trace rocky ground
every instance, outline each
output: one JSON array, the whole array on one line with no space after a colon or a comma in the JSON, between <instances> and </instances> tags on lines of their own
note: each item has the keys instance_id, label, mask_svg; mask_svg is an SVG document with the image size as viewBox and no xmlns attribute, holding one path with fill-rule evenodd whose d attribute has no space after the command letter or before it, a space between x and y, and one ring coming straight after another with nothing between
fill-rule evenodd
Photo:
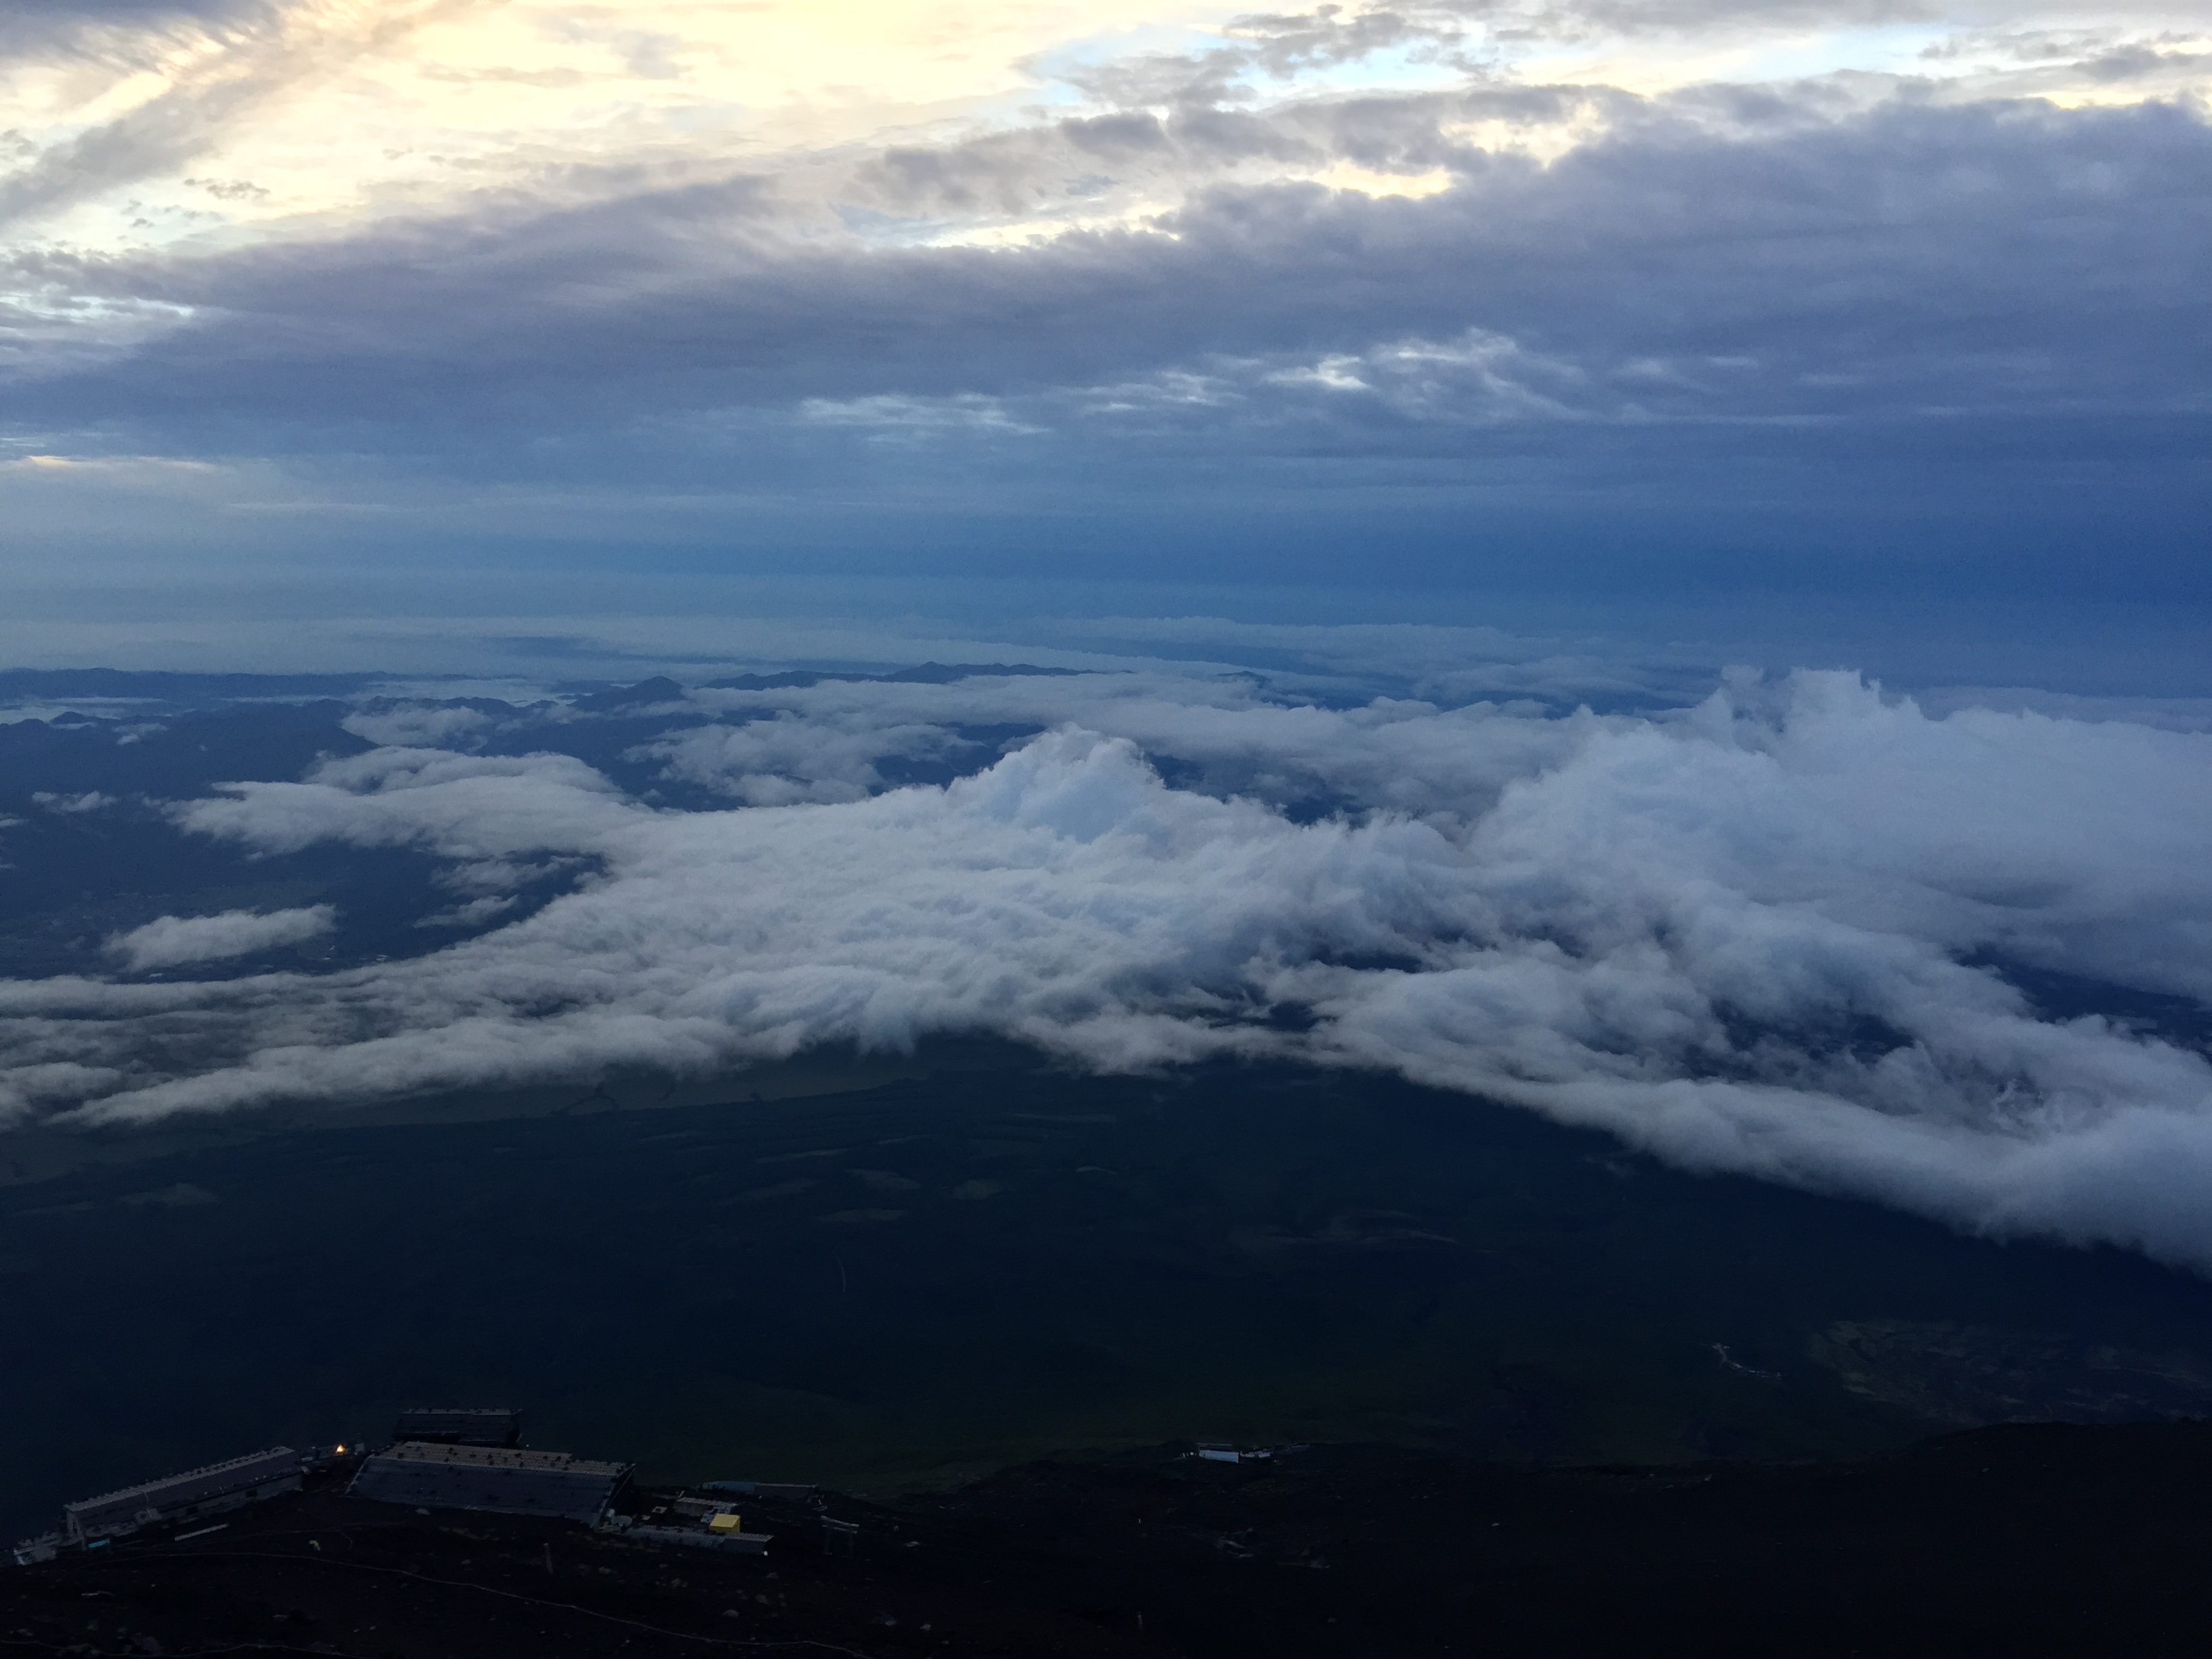
<instances>
[{"instance_id":1,"label":"rocky ground","mask_svg":"<svg viewBox=\"0 0 2212 1659\"><path fill-rule=\"evenodd\" d=\"M1705 1655L2197 1655L2212 1647L2210 1425L2014 1426L1944 1437L1899 1455L1853 1465L1540 1470L1469 1464L1395 1449L1333 1446L1227 1467L1168 1447L1099 1462L1030 1464L957 1491L874 1505L830 1495L821 1506L747 1504L746 1528L777 1534L762 1558L637 1545L562 1524L392 1509L324 1488L232 1516L222 1529L182 1540L149 1538L0 1576L0 1653L174 1654L313 1653L392 1659L771 1652L896 1656L1178 1655L1195 1659L1413 1659L1413 1656L1690 1651ZM823 1513L860 1525L855 1552L827 1553Z\"/></svg>"}]
</instances>

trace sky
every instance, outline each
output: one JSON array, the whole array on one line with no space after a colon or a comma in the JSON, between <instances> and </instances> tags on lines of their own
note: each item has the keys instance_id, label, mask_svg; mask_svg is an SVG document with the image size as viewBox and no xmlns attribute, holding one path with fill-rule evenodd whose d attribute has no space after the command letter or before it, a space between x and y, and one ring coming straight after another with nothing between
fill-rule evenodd
<instances>
[{"instance_id":1,"label":"sky","mask_svg":"<svg viewBox=\"0 0 2212 1659\"><path fill-rule=\"evenodd\" d=\"M16 0L0 36L0 548L11 599L0 654L14 665L477 670L488 654L651 659L653 623L779 622L799 644L842 618L893 636L1048 640L1103 616L1573 631L1768 666L1863 667L1900 683L2032 684L2092 695L2205 692L2208 367L2203 271L2212 267L2212 14L2202 2L2087 7L1905 0L1510 0L1261 14L1198 3L726 0Z\"/></svg>"},{"instance_id":2,"label":"sky","mask_svg":"<svg viewBox=\"0 0 2212 1659\"><path fill-rule=\"evenodd\" d=\"M1859 0L1464 0L1271 14L1146 0L15 0L0 36L0 1122L83 1127L653 1068L701 1078L824 1042L899 1050L932 1035L997 1036L1111 1072L1242 1054L1375 1067L1607 1130L1666 1159L1884 1201L1973 1231L2117 1245L2212 1273L2209 814L2212 814L2212 7ZM212 685L64 676L92 667L325 678Z\"/></svg>"}]
</instances>

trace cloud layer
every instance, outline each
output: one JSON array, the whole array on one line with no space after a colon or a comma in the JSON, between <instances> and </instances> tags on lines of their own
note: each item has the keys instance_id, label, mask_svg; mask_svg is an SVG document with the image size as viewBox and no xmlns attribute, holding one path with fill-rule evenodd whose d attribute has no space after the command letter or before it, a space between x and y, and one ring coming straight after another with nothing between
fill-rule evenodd
<instances>
[{"instance_id":1,"label":"cloud layer","mask_svg":"<svg viewBox=\"0 0 2212 1659\"><path fill-rule=\"evenodd\" d=\"M1800 674L1778 683L1740 675L1692 709L1650 716L1380 701L1344 709L1274 701L1249 683L1136 675L653 692L621 718L667 731L631 748L624 766L753 806L657 808L570 755L489 752L491 724L374 715L419 743L322 763L301 781L240 784L173 809L188 832L271 855L319 844L413 848L441 860L449 888L491 896L562 860L581 875L544 908L422 957L327 975L272 974L198 985L20 980L1 989L16 1109L106 1123L262 1103L547 1079L638 1065L700 1074L829 1041L898 1048L928 1033L989 1033L1036 1044L1078 1065L1126 1070L1241 1054L1380 1067L1599 1127L1674 1162L1879 1199L1977 1230L2118 1243L2212 1273L2212 1065L2122 1016L2128 1000L2212 1004L2212 885L2197 830L2212 811L2212 739L2196 732L1966 707L1938 719L1844 674ZM900 763L963 771L947 783L884 787ZM2104 987L2104 1012L2054 1004L2051 986Z\"/></svg>"},{"instance_id":2,"label":"cloud layer","mask_svg":"<svg viewBox=\"0 0 2212 1659\"><path fill-rule=\"evenodd\" d=\"M453 610L454 570L524 561L548 604L589 614L580 573L670 566L1253 580L1262 572L1342 588L1383 563L1410 593L1535 580L1591 591L1655 561L1694 588L1814 569L1846 591L1985 562L2202 612L2203 283L2212 253L2212 34L2199 0L2075 15L2045 6L1435 4L1257 15L1209 6L773 3L729 10L635 0L574 14L521 0L288 0L288 3L43 9L29 34L0 34L0 90L27 113L0 147L0 504L53 586L52 549L207 572L256 562L312 613L392 562L394 594Z\"/></svg>"},{"instance_id":3,"label":"cloud layer","mask_svg":"<svg viewBox=\"0 0 2212 1659\"><path fill-rule=\"evenodd\" d=\"M1678 1160L1877 1195L1971 1225L2114 1240L2212 1266L2197 1207L2204 1060L2118 1017L2208 998L2204 735L2092 717L2113 691L2205 691L2205 284L2212 260L2212 26L2200 1L2104 7L1446 0L1260 15L1202 3L623 0L580 10L521 0L53 0L0 18L0 495L18 647L54 663L126 644L182 662L281 633L284 661L368 668L653 656L678 672L744 650L713 618L894 614L955 640L1017 638L943 597L1007 584L994 617L1051 615L1065 666L1130 652L1113 677L658 688L615 704L386 700L356 708L314 769L61 780L0 828L48 851L99 830L191 837L209 866L353 850L416 909L374 935L278 883L115 912L109 974L8 983L7 1110L97 1121L653 1065L704 1072L811 1043L991 1030L1100 1066L1253 1052L1390 1067L1610 1128ZM1740 678L1691 712L1657 713L1717 641L1756 637L1769 661L1916 663L1913 680L2063 684L2081 702L1902 704L1846 677ZM1474 632L1395 635L1413 659L1378 679L1281 623L1352 617L1524 627L1559 652L1488 658ZM242 957L329 927L343 971L240 975ZM1230 637L1269 684L1168 671ZM1590 662L1584 635L1628 627L1643 665ZM1762 596L1795 634L1700 618ZM1130 624L1105 609L1204 611L1231 621ZM229 963L220 983L146 982L191 961ZM814 627L810 661L873 656ZM1114 588L1185 583L1172 605Z\"/></svg>"}]
</instances>

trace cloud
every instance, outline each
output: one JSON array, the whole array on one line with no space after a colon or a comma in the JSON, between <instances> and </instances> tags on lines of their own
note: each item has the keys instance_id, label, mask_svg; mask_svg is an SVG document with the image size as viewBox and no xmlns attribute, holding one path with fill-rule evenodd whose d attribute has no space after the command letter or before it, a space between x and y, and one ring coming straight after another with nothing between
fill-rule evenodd
<instances>
[{"instance_id":1,"label":"cloud","mask_svg":"<svg viewBox=\"0 0 2212 1659\"><path fill-rule=\"evenodd\" d=\"M592 769L566 756L465 757L430 749L385 748L319 766L311 784L233 784L226 798L185 804L173 812L181 826L194 832L247 842L263 852L294 851L327 839L368 846L419 846L460 860L498 860L514 854L586 845L629 815L614 787Z\"/></svg>"},{"instance_id":2,"label":"cloud","mask_svg":"<svg viewBox=\"0 0 2212 1659\"><path fill-rule=\"evenodd\" d=\"M1839 673L1737 677L1692 709L1641 716L1382 702L1340 709L1268 702L1249 684L1115 676L926 685L868 683L691 695L714 722L672 735L654 754L744 794L748 777L855 795L820 804L687 811L647 807L571 757L384 750L178 808L186 828L269 854L317 842L415 847L453 866L582 860L585 878L530 915L410 961L193 984L17 981L0 989L18 1096L98 1123L246 1104L541 1080L635 1065L702 1073L831 1041L896 1049L933 1032L994 1033L1106 1070L1243 1054L1384 1068L1605 1129L1674 1162L1876 1199L1978 1231L2118 1243L2212 1273L2212 1064L2118 1012L2136 994L2212 1003L2212 889L2195 830L2212 810L2212 740L2196 732L1963 708L1939 720ZM941 753L945 730L1074 710L1083 712L951 783L860 793L887 751ZM2037 1005L2034 972L2108 989L2106 1012ZM828 739L812 775L791 759L814 731Z\"/></svg>"},{"instance_id":3,"label":"cloud","mask_svg":"<svg viewBox=\"0 0 2212 1659\"><path fill-rule=\"evenodd\" d=\"M349 63L389 49L412 32L481 4L483 0L391 0L364 10L314 6L284 9L245 4L216 8L176 7L171 16L212 14L190 51L161 54L162 86L120 114L92 124L36 151L28 163L0 178L0 227L72 204L117 186L173 172L212 149L231 125L270 101L339 74ZM123 10L105 10L100 21L130 16Z\"/></svg>"},{"instance_id":4,"label":"cloud","mask_svg":"<svg viewBox=\"0 0 2212 1659\"><path fill-rule=\"evenodd\" d=\"M272 0L14 0L0 17L0 50L44 54L74 46L78 52L112 58L127 54L133 45L144 53L153 40L162 40L179 27L204 27L243 21L267 21L274 9Z\"/></svg>"},{"instance_id":5,"label":"cloud","mask_svg":"<svg viewBox=\"0 0 2212 1659\"><path fill-rule=\"evenodd\" d=\"M49 278L184 308L198 319L111 361L23 386L20 418L190 426L204 443L318 445L318 425L413 450L451 428L451 465L465 468L557 429L598 431L623 465L656 447L659 471L732 464L728 441L667 442L673 421L752 409L784 422L744 431L780 469L811 445L817 467L890 411L984 450L1036 428L1209 453L1285 441L1326 452L1456 454L1455 422L1607 423L1739 447L1760 428L1856 426L1869 431L2115 416L2179 418L2204 412L2201 386L2166 345L2197 308L2191 275L2212 256L2212 222L2191 209L2191 181L2212 175L2212 129L2179 107L2063 111L2031 105L1943 108L1903 98L1835 117L1780 97L1719 129L1695 100L1657 101L1552 163L1461 146L1455 187L1419 199L1374 198L1304 184L1226 185L1200 193L1148 228L1067 234L1025 249L860 247L793 235L760 181L686 187L574 209L390 228L329 245L48 270ZM829 419L795 434L782 416L800 407L878 413L846 438ZM1150 400L1112 394L1176 374L1217 395ZM562 349L541 349L555 317Z\"/></svg>"},{"instance_id":6,"label":"cloud","mask_svg":"<svg viewBox=\"0 0 2212 1659\"><path fill-rule=\"evenodd\" d=\"M631 555L653 544L832 584L853 564L926 586L947 567L1050 580L1137 569L1199 587L1226 568L1285 617L1299 581L1359 581L1362 615L1439 615L1444 591L1553 580L1576 618L1710 574L1734 597L1820 578L1880 595L1884 634L1938 634L1913 586L1960 566L1984 629L2015 593L2185 594L2201 617L2203 270L2212 264L2203 41L2129 12L2088 28L2045 5L1973 23L1878 1L1334 8L1055 45L1035 7L990 10L961 67L849 30L895 89L829 114L785 92L770 127L746 126L757 7L681 24L638 6L522 37L512 7L113 3L19 9L0 28L0 79L38 119L0 137L0 209L30 227L0 256L1 487L106 634L150 652L275 611L268 582L202 580L251 542L289 574L307 512L331 580L307 608L379 583L441 622L346 625L348 660L422 662L471 628L554 674L604 657L718 658L705 611L665 621L703 592ZM2202 711L2177 702L2157 718L2039 695L1901 704L1847 678L1736 679L1693 712L1672 711L1704 647L1670 647L1624 666L1565 634L1539 653L1465 629L1397 632L1386 671L1349 631L1107 618L1055 627L1133 671L1064 681L702 688L615 714L384 699L346 722L373 753L170 805L169 825L258 860L334 845L408 851L440 869L410 919L472 934L401 963L160 985L55 979L6 986L8 1110L108 1119L647 1064L708 1070L830 1039L896 1045L929 1030L996 1030L1100 1066L1253 1052L1389 1066L1616 1131L1680 1161L1880 1196L1966 1225L2123 1241L2203 1267L2212 1254L2177 1176L2197 1165L2203 1060L2102 1013L2038 1007L2035 974L2202 1001L2211 910L2190 833L2207 808ZM138 545L193 590L177 621L118 623L100 548ZM2060 596L2013 655L2043 674L2087 627ZM275 923L245 913L156 922L173 951ZM64 792L10 835L93 833ZM1272 679L1173 672L1162 657L1263 667ZM1757 60L1765 80L1716 83L1714 63ZM494 618L526 585L547 617ZM284 623L288 660L326 637ZM817 629L819 660L862 653Z\"/></svg>"},{"instance_id":7,"label":"cloud","mask_svg":"<svg viewBox=\"0 0 2212 1659\"><path fill-rule=\"evenodd\" d=\"M663 762L664 777L702 785L752 806L861 800L886 787L878 763L889 759L937 761L969 747L950 725L884 720L879 710L861 705L838 710L832 696L811 702L819 712L810 716L788 709L739 726L710 725L671 735L633 751L632 759ZM708 702L736 701L708 696Z\"/></svg>"},{"instance_id":8,"label":"cloud","mask_svg":"<svg viewBox=\"0 0 2212 1659\"><path fill-rule=\"evenodd\" d=\"M467 706L431 706L402 704L359 711L345 717L343 729L379 745L394 747L428 746L441 748L466 747L492 725L491 716L483 709Z\"/></svg>"},{"instance_id":9,"label":"cloud","mask_svg":"<svg viewBox=\"0 0 2212 1659\"><path fill-rule=\"evenodd\" d=\"M447 927L473 929L483 925L513 907L516 902L514 897L487 895L417 920L413 925L418 928Z\"/></svg>"},{"instance_id":10,"label":"cloud","mask_svg":"<svg viewBox=\"0 0 2212 1659\"><path fill-rule=\"evenodd\" d=\"M102 811L117 804L118 798L95 790L71 795L64 795L51 792L33 792L32 800L49 811L59 814L78 814Z\"/></svg>"},{"instance_id":11,"label":"cloud","mask_svg":"<svg viewBox=\"0 0 2212 1659\"><path fill-rule=\"evenodd\" d=\"M836 30L790 8L686 21L649 4L534 35L510 7L453 15L414 3L377 11L288 5L220 24L228 42L76 123L51 120L0 182L46 217L0 253L1 445L78 459L73 477L8 475L40 547L193 545L194 567L291 570L302 514L320 548L415 592L555 539L574 553L549 590L571 592L623 549L727 550L749 568L1030 572L1049 545L1056 568L1239 582L1295 558L1299 582L1338 581L1370 537L1412 591L1527 580L1537 561L1599 565L1598 585L1667 556L1698 572L1741 555L1953 569L1995 552L2053 571L2125 515L2112 560L2138 599L2189 581L2208 402L2180 340L2200 334L2212 150L2191 40L2145 12L2082 28L2033 8L1997 28L1875 6L1352 7L1040 47L1036 9L986 9L1022 50L887 118L754 131L727 77L755 73L749 30ZM562 77L616 74L623 36L698 29L658 60L685 74L588 88ZM143 468L127 496L88 464L104 455L201 459L204 476ZM316 113L362 135L335 158ZM493 64L538 81L454 85ZM141 194L155 228L114 231ZM2150 79L2104 80L2140 57Z\"/></svg>"},{"instance_id":12,"label":"cloud","mask_svg":"<svg viewBox=\"0 0 2212 1659\"><path fill-rule=\"evenodd\" d=\"M336 911L327 904L264 913L241 909L198 917L167 915L136 928L111 936L105 948L133 972L222 960L300 944L330 933L335 925Z\"/></svg>"}]
</instances>

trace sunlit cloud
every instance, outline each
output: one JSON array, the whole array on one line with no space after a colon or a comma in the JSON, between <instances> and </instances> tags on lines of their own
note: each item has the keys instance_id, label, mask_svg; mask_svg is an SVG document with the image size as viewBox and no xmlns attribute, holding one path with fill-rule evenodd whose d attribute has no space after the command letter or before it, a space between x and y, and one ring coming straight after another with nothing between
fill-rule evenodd
<instances>
[{"instance_id":1,"label":"sunlit cloud","mask_svg":"<svg viewBox=\"0 0 2212 1659\"><path fill-rule=\"evenodd\" d=\"M15 240L89 249L223 247L243 237L325 235L361 220L503 193L568 201L745 170L785 179L799 198L833 202L843 168L874 149L949 144L1071 116L1206 103L1249 112L1302 100L1439 93L1471 84L1590 86L1649 98L1698 85L1782 83L1838 76L1955 85L1972 94L2104 102L2185 93L2208 82L2204 22L2185 6L2082 14L2016 9L2004 23L1926 10L1567 8L1353 9L1252 21L1230 7L1138 0L1063 3L776 0L736 7L691 0L618 0L581 9L513 0L295 0L149 31L87 27L64 48L50 38L0 48L0 100L10 109L12 155L0 160L0 217ZM1279 171L1382 194L1437 187L1433 168L1398 175L1340 156L1316 168L1291 160ZM1549 137L1492 120L1495 144L1557 153L1561 130L1539 117ZM1156 186L1117 206L1138 217L1176 199Z\"/></svg>"},{"instance_id":2,"label":"sunlit cloud","mask_svg":"<svg viewBox=\"0 0 2212 1659\"><path fill-rule=\"evenodd\" d=\"M2127 464L2190 454L2204 389L2176 352L2210 229L2190 210L2211 156L2212 16L2203 0L2101 9L1976 0L1344 4L1281 13L1172 1L606 0L148 0L0 18L0 493L43 583L66 544L90 592L125 580L100 547L142 568L189 539L214 560L363 580L382 554L440 562L443 544L857 549L878 562L911 544L909 511L942 513L942 543L986 541L1031 512L1087 524L1247 493L1432 491L1571 517L1601 541L1671 489L1680 510L1747 515L1698 544L1773 545L1775 503L1792 503L1821 543L1836 500L1880 519L1858 544L1887 552L1899 533L1953 546L1943 516L1962 500L2044 533L2019 478L2100 516L2036 457L2068 420L2166 421ZM1846 430L1913 476L1796 484L1714 434ZM2172 543L2198 509L2177 460L2157 483L2121 488ZM1221 540L1182 518L1101 536L1115 550ZM2017 473L1965 484L1928 461L1948 442ZM1850 451L1826 441L1786 461L1802 482Z\"/></svg>"}]
</instances>

